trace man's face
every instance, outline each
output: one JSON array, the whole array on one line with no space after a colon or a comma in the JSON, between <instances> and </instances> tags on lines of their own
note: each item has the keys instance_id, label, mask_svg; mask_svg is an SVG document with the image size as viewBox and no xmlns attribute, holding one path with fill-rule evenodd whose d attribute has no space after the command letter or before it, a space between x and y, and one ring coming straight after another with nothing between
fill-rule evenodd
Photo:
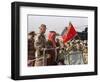
<instances>
[{"instance_id":1,"label":"man's face","mask_svg":"<svg viewBox=\"0 0 100 82\"><path fill-rule=\"evenodd\" d=\"M41 33L45 33L46 32L46 28L44 27L40 27L40 31Z\"/></svg>"}]
</instances>

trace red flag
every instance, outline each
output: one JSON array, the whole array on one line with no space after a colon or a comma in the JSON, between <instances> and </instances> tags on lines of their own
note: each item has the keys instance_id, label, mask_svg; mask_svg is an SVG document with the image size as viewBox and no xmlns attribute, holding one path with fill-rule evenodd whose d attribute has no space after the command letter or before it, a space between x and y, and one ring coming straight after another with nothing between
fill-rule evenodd
<instances>
[{"instance_id":1,"label":"red flag","mask_svg":"<svg viewBox=\"0 0 100 82\"><path fill-rule=\"evenodd\" d=\"M70 22L68 28L62 37L64 43L72 39L77 33L72 24Z\"/></svg>"}]
</instances>

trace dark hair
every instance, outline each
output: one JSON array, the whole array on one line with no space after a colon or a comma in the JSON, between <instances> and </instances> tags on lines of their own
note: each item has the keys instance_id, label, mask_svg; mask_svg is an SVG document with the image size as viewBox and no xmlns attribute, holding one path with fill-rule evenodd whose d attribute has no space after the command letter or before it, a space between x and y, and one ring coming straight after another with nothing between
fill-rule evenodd
<instances>
[{"instance_id":1,"label":"dark hair","mask_svg":"<svg viewBox=\"0 0 100 82\"><path fill-rule=\"evenodd\" d=\"M42 25L38 28L43 27L47 28L46 27L46 25L44 24L40 24Z\"/></svg>"}]
</instances>

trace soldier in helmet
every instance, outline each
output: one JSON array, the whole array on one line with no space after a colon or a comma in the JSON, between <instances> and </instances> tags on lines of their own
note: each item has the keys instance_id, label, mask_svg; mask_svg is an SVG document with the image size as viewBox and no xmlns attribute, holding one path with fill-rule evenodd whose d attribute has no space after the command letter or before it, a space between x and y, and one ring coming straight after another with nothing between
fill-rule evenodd
<instances>
[{"instance_id":1,"label":"soldier in helmet","mask_svg":"<svg viewBox=\"0 0 100 82\"><path fill-rule=\"evenodd\" d=\"M36 59L35 64L35 66L43 66L44 65L43 58L40 57L43 57L43 52L46 45L46 39L44 34L46 31L46 25L45 24L41 24L41 26L39 28L39 33L36 35L34 45L36 50L35 55Z\"/></svg>"}]
</instances>

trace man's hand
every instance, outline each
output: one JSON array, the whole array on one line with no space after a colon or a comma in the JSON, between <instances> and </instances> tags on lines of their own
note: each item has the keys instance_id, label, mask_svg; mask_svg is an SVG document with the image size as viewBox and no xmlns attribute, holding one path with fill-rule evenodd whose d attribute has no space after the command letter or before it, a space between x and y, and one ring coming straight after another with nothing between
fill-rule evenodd
<instances>
[{"instance_id":1,"label":"man's hand","mask_svg":"<svg viewBox=\"0 0 100 82\"><path fill-rule=\"evenodd\" d=\"M41 51L46 51L48 49L46 48L41 48Z\"/></svg>"}]
</instances>

